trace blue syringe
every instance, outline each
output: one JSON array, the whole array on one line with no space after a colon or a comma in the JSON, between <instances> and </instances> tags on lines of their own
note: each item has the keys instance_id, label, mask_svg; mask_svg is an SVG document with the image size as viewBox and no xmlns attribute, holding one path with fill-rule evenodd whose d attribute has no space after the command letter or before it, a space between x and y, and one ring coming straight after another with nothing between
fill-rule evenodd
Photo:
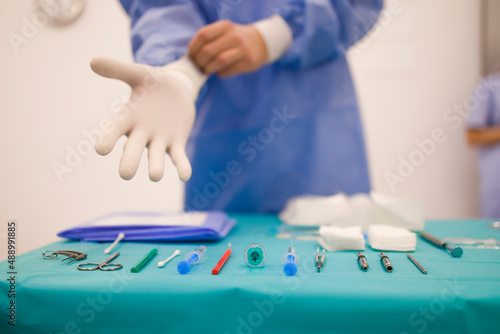
<instances>
[{"instance_id":1,"label":"blue syringe","mask_svg":"<svg viewBox=\"0 0 500 334\"><path fill-rule=\"evenodd\" d=\"M294 248L289 246L288 251L289 252L284 253L282 257L282 261L284 264L284 271L287 276L292 276L296 274L297 270L297 265L299 262L299 257L295 252Z\"/></svg>"},{"instance_id":2,"label":"blue syringe","mask_svg":"<svg viewBox=\"0 0 500 334\"><path fill-rule=\"evenodd\" d=\"M204 254L205 254L207 250L205 246L202 245L198 247L193 251L186 254L185 261L178 262L177 269L180 274L186 274L190 272L192 264L193 265L202 262Z\"/></svg>"}]
</instances>

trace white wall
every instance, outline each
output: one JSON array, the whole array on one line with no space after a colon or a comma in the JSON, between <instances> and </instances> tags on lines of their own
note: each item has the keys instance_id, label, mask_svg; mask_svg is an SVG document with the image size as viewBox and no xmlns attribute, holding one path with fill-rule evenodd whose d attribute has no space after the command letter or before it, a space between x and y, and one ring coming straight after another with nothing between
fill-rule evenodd
<instances>
[{"instance_id":1,"label":"white wall","mask_svg":"<svg viewBox=\"0 0 500 334\"><path fill-rule=\"evenodd\" d=\"M444 120L445 115L451 116L449 109L462 106L468 99L479 77L481 69L480 44L480 0L395 0L386 2L386 11L380 19L376 29L359 45L350 51L350 57L364 118L372 181L374 189L387 195L417 199L423 203L426 218L460 218L477 216L477 182L474 151L466 145L464 123L454 129L456 123ZM429 155L425 155L424 159L417 159L424 155L415 142L428 142L440 128L443 140L432 149L432 144L427 144ZM412 161L418 165L398 174L401 163L400 157L408 162ZM387 182L386 173L402 176L397 182Z\"/></svg>"},{"instance_id":2,"label":"white wall","mask_svg":"<svg viewBox=\"0 0 500 334\"><path fill-rule=\"evenodd\" d=\"M19 52L15 53L6 37L8 32L21 33L22 17L33 18L32 1L4 0L1 5L0 16L0 63L1 69L0 90L2 94L0 101L0 150L1 154L0 177L0 231L4 233L7 219L16 219L19 225L19 251L23 252L49 243L58 239L55 235L60 230L112 211L125 210L146 210L171 211L181 208L182 188L175 171L169 163L165 177L160 183L149 182L146 160L142 161L136 178L130 181L123 181L118 174L118 166L123 140L117 144L118 149L107 157L101 157L93 152L83 158L81 163L59 181L51 166L54 161L66 164L67 146L73 149L89 147L88 141L81 131L96 129L101 119L113 115L111 104L129 90L124 84L97 76L89 68L89 60L98 54L131 62L128 18L117 1L87 0L87 8L78 21L67 27L43 27L27 44L19 46ZM5 258L5 252L1 246L0 259Z\"/></svg>"},{"instance_id":3,"label":"white wall","mask_svg":"<svg viewBox=\"0 0 500 334\"><path fill-rule=\"evenodd\" d=\"M64 27L44 26L15 52L7 37L10 32L22 35L23 17L32 20L34 10L31 1L4 0L0 6L0 63L2 76L0 80L0 155L0 233L4 233L8 218L18 221L18 252L24 252L56 240L57 231L108 212L120 210L176 210L181 207L182 187L170 164L163 181L154 184L148 180L145 159L133 181L123 181L118 177L119 148L105 159L90 151L72 171L63 175L61 182L50 166L55 162L66 164L67 147L74 150L89 148L88 141L81 131L96 129L101 119L112 115L111 105L129 89L119 82L102 79L90 71L88 63L92 56L103 55L127 61L131 60L127 17L115 1L88 0L85 12L75 24ZM476 216L476 184L473 153L465 146L462 126L455 130L442 120L442 114L456 103L462 103L473 87L480 70L479 43L479 0L401 0L402 9L391 15L387 25L380 23L380 32L369 37L351 53L351 60L363 111L373 183L376 190L390 195L414 198L422 201L427 217L450 218ZM399 154L406 157L416 148L414 140L427 138L435 127L442 127L448 139L403 182L396 185L393 192L384 178L385 171L397 172ZM0 259L4 259L6 254L2 245Z\"/></svg>"}]
</instances>

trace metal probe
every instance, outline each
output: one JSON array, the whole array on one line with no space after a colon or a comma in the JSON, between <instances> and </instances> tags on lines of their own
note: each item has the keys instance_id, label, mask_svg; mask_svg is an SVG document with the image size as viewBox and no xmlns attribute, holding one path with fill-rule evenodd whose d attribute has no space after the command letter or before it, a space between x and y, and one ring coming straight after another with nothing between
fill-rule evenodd
<instances>
[{"instance_id":1,"label":"metal probe","mask_svg":"<svg viewBox=\"0 0 500 334\"><path fill-rule=\"evenodd\" d=\"M322 256L321 254L320 256L319 248L318 246L317 251L315 258L315 263L317 268L317 272L319 273L321 268L324 264L326 258L325 253L325 249L323 248Z\"/></svg>"},{"instance_id":2,"label":"metal probe","mask_svg":"<svg viewBox=\"0 0 500 334\"><path fill-rule=\"evenodd\" d=\"M358 260L359 264L362 269L362 270L366 271L367 270L369 266L367 261L363 253L364 252L360 252L356 255L358 256Z\"/></svg>"},{"instance_id":3,"label":"metal probe","mask_svg":"<svg viewBox=\"0 0 500 334\"><path fill-rule=\"evenodd\" d=\"M381 253L380 254L382 263L383 263L387 272L392 272L393 268L391 263L389 259L385 253L383 252Z\"/></svg>"},{"instance_id":4,"label":"metal probe","mask_svg":"<svg viewBox=\"0 0 500 334\"><path fill-rule=\"evenodd\" d=\"M463 251L461 247L457 246L452 246L448 245L448 243L443 241L427 232L422 232L418 234L423 238L437 246L441 248L449 250L452 256L455 257L460 257L463 255Z\"/></svg>"},{"instance_id":5,"label":"metal probe","mask_svg":"<svg viewBox=\"0 0 500 334\"><path fill-rule=\"evenodd\" d=\"M427 274L427 270L413 257L410 253L407 253L408 258L414 263L417 267L423 274Z\"/></svg>"}]
</instances>

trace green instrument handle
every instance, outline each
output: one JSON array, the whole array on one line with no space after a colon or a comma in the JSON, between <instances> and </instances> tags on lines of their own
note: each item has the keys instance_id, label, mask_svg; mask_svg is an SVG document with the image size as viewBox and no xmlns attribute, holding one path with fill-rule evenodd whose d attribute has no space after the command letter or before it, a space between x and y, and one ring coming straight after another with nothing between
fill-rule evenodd
<instances>
[{"instance_id":1,"label":"green instrument handle","mask_svg":"<svg viewBox=\"0 0 500 334\"><path fill-rule=\"evenodd\" d=\"M157 254L158 250L155 248L154 248L147 254L135 265L131 268L131 272L133 273L137 273Z\"/></svg>"}]
</instances>

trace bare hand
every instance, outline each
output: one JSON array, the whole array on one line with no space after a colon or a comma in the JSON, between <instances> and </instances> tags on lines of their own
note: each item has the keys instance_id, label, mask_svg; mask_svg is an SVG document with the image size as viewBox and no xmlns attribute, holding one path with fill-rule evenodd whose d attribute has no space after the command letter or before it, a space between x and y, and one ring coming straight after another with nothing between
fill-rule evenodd
<instances>
[{"instance_id":1,"label":"bare hand","mask_svg":"<svg viewBox=\"0 0 500 334\"><path fill-rule=\"evenodd\" d=\"M245 73L253 72L261 68L266 62L268 57L265 43L258 30L251 25L245 25L237 24L227 20L221 20L201 28L189 43L189 55L200 68L207 74L216 74L221 77L227 77Z\"/></svg>"}]
</instances>

